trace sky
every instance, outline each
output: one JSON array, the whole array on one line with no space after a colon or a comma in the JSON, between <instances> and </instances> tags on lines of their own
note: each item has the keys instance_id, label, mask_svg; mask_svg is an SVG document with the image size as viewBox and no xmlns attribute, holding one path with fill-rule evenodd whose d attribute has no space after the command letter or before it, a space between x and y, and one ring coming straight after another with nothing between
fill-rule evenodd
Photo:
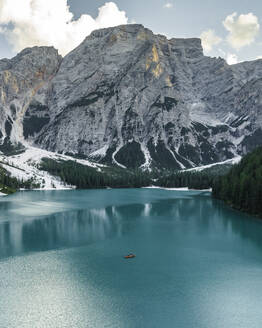
<instances>
[{"instance_id":1,"label":"sky","mask_svg":"<svg viewBox=\"0 0 262 328\"><path fill-rule=\"evenodd\" d=\"M262 58L262 0L256 0L133 0L116 0L112 1L98 0L0 0L0 58L10 58L26 47L46 45L53 46L58 49L60 54L65 55L81 43L93 30L106 27L130 23L137 23L142 24L156 33L165 35L169 38L176 37L201 37L205 55L225 58L229 64Z\"/></svg>"}]
</instances>

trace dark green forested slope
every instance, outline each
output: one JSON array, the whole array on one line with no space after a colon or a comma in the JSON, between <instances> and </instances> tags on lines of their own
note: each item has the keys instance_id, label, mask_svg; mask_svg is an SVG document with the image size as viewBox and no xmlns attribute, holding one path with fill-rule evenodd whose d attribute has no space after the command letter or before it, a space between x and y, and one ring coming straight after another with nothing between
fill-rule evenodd
<instances>
[{"instance_id":1,"label":"dark green forested slope","mask_svg":"<svg viewBox=\"0 0 262 328\"><path fill-rule=\"evenodd\" d=\"M68 184L76 186L78 188L84 189L91 188L103 188L107 187L118 188L126 188L141 187L150 185L151 181L149 175L145 173L140 170L128 170L117 168L103 168L103 171L99 172L94 168L82 165L74 161L57 161L47 158L43 158L39 169L49 172L52 175L60 177L62 181Z\"/></svg>"},{"instance_id":2,"label":"dark green forested slope","mask_svg":"<svg viewBox=\"0 0 262 328\"><path fill-rule=\"evenodd\" d=\"M236 208L254 215L258 215L262 217L262 147L259 148L245 156L238 165L234 166L227 175L215 179L213 183L213 196L226 202Z\"/></svg>"},{"instance_id":3,"label":"dark green forested slope","mask_svg":"<svg viewBox=\"0 0 262 328\"><path fill-rule=\"evenodd\" d=\"M25 181L16 179L15 177L11 177L11 176L1 165L0 167L0 192L4 193L5 194L9 194L13 193L18 189L22 188L26 189L30 189L39 187L39 185L35 184L33 180L34 179L30 179Z\"/></svg>"},{"instance_id":4,"label":"dark green forested slope","mask_svg":"<svg viewBox=\"0 0 262 328\"><path fill-rule=\"evenodd\" d=\"M157 171L150 172L137 169L136 170L116 168L117 167L104 167L100 172L96 169L82 165L74 161L57 161L47 158L43 158L39 168L40 169L48 172L52 175L60 177L63 182L77 187L82 189L89 188L101 188L105 187L120 188L135 188L153 185L164 187L188 187L194 189L206 189L211 187L215 174L210 172L177 172L165 171L161 172Z\"/></svg>"},{"instance_id":5,"label":"dark green forested slope","mask_svg":"<svg viewBox=\"0 0 262 328\"><path fill-rule=\"evenodd\" d=\"M157 185L162 187L171 188L176 188L187 187L190 189L207 189L211 188L214 177L213 175L202 172L190 172L192 171L187 172L187 171L182 172L176 171L178 172L171 173L164 175L157 180Z\"/></svg>"},{"instance_id":6,"label":"dark green forested slope","mask_svg":"<svg viewBox=\"0 0 262 328\"><path fill-rule=\"evenodd\" d=\"M200 171L195 170L183 171L170 171L158 172L157 177L158 178L156 182L158 186L170 188L188 187L190 189L210 189L213 185L213 181L218 177L224 175L228 173L232 167L232 164L218 164L211 167L205 168Z\"/></svg>"}]
</instances>

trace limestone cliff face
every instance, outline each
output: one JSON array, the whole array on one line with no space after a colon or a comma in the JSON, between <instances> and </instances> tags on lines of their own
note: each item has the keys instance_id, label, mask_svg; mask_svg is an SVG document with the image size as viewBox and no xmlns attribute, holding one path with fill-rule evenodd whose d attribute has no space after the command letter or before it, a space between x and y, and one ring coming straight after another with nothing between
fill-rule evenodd
<instances>
[{"instance_id":1,"label":"limestone cliff face","mask_svg":"<svg viewBox=\"0 0 262 328\"><path fill-rule=\"evenodd\" d=\"M31 103L36 101L37 98L46 99L48 96L48 83L53 78L57 71L62 58L58 54L57 49L46 47L36 47L25 49L11 60L5 59L0 61L0 136L2 140L2 146L8 142L12 141L12 143L24 143L23 128L23 123L27 110Z\"/></svg>"},{"instance_id":2,"label":"limestone cliff face","mask_svg":"<svg viewBox=\"0 0 262 328\"><path fill-rule=\"evenodd\" d=\"M77 48L65 57L62 61L54 49L46 48L27 49L29 59L23 59L23 52L13 59L16 64L9 68L10 62L5 60L0 61L0 74L1 106L0 113L10 125L10 138L17 141L22 136L26 140L48 150L84 156L100 161L128 167L138 167L152 165L177 169L221 161L249 151L258 144L262 144L262 111L261 107L262 71L262 60L230 66L222 58L211 58L203 55L200 39L169 39L160 35L155 35L141 25L126 25L95 31ZM20 75L26 76L27 85L21 80ZM8 134L2 125L3 137ZM16 131L16 124L20 129L20 135Z\"/></svg>"}]
</instances>

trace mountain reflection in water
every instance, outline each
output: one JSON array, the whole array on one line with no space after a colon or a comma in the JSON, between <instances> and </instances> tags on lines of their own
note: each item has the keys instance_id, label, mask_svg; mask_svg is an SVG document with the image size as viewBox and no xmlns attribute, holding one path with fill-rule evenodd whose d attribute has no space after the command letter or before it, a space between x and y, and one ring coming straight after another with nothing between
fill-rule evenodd
<instances>
[{"instance_id":1,"label":"mountain reflection in water","mask_svg":"<svg viewBox=\"0 0 262 328\"><path fill-rule=\"evenodd\" d=\"M37 202L27 203L26 211L14 209L25 217L15 216L13 203L0 201L0 211L14 214L9 220L0 220L0 259L25 253L80 246L90 244L110 238L120 237L131 232L139 227L148 233L148 219L152 220L157 219L164 223L171 223L170 228L176 231L177 238L184 238L192 232L202 234L215 230L225 234L233 232L242 239L246 238L261 248L262 243L260 230L254 229L254 225L261 224L254 220L251 225L250 219L243 218L244 215L223 206L221 202L216 201L207 195L203 194L187 197L161 199L146 203L103 207L97 208L72 209L43 216L25 216L31 207L35 209ZM63 203L54 202L54 210L60 209ZM47 198L48 210L52 211L51 200ZM179 228L176 223L180 223ZM155 226L151 225L151 229Z\"/></svg>"},{"instance_id":2,"label":"mountain reflection in water","mask_svg":"<svg viewBox=\"0 0 262 328\"><path fill-rule=\"evenodd\" d=\"M37 251L41 251L59 248L77 246L89 243L122 234L122 227L121 222L118 222L116 218L112 216L113 207L104 209L82 210L72 211L54 214L47 217L30 221L13 221L5 222L0 225L0 257L11 256L27 252Z\"/></svg>"},{"instance_id":3,"label":"mountain reflection in water","mask_svg":"<svg viewBox=\"0 0 262 328\"><path fill-rule=\"evenodd\" d=\"M195 214L197 204L199 203L201 212L201 199L193 198L191 199L178 199L180 200L169 199L143 204L137 204L117 206L108 206L104 208L71 210L43 216L19 218L0 222L0 258L12 256L30 252L42 251L61 248L65 248L79 246L92 243L109 238L116 237L120 237L126 232L130 232L133 228L137 228L140 219L144 217L152 218L161 216L161 220L187 220ZM1 209L6 211L10 209L9 202L0 202ZM212 200L206 197L205 204L205 213L207 216L207 203L210 203L210 211L212 208Z\"/></svg>"}]
</instances>

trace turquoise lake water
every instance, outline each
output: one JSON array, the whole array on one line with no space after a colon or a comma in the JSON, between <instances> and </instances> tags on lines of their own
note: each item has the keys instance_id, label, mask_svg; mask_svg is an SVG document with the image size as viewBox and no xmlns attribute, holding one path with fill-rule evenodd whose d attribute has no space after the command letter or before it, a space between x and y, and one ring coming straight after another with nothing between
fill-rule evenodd
<instances>
[{"instance_id":1,"label":"turquoise lake water","mask_svg":"<svg viewBox=\"0 0 262 328\"><path fill-rule=\"evenodd\" d=\"M158 189L131 189L127 190L48 191L21 192L0 199L0 328L58 328L133 327L222 328L262 328L262 221L237 212L210 197L209 193L193 191L170 191ZM123 256L131 252L137 255L135 259L124 261Z\"/></svg>"}]
</instances>

